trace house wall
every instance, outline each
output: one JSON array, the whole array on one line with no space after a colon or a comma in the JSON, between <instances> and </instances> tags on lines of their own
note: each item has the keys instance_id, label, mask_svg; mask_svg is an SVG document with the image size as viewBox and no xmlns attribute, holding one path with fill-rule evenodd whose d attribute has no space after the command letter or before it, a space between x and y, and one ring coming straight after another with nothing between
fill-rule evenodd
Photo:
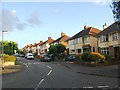
<instances>
[{"instance_id":1,"label":"house wall","mask_svg":"<svg viewBox=\"0 0 120 90\"><path fill-rule=\"evenodd\" d=\"M109 46L116 45L118 45L118 41L119 39L115 41L112 40L112 34L113 33L109 34ZM119 36L118 32L116 32L118 36Z\"/></svg>"},{"instance_id":2,"label":"house wall","mask_svg":"<svg viewBox=\"0 0 120 90\"><path fill-rule=\"evenodd\" d=\"M63 41L59 42L64 45L66 48L68 45L68 43Z\"/></svg>"},{"instance_id":3,"label":"house wall","mask_svg":"<svg viewBox=\"0 0 120 90\"><path fill-rule=\"evenodd\" d=\"M98 47L109 47L109 42L100 42L100 36L98 39Z\"/></svg>"},{"instance_id":4,"label":"house wall","mask_svg":"<svg viewBox=\"0 0 120 90\"><path fill-rule=\"evenodd\" d=\"M90 43L92 53L93 51L93 46L95 48L95 52L98 52L98 39L96 37L90 36Z\"/></svg>"},{"instance_id":5,"label":"house wall","mask_svg":"<svg viewBox=\"0 0 120 90\"><path fill-rule=\"evenodd\" d=\"M77 41L74 43L75 47L76 54L78 54L78 51L76 50L81 49L81 53L83 53L82 45L83 47L82 37L79 38L80 40L78 42L77 38L78 39L77 37L75 40Z\"/></svg>"},{"instance_id":6,"label":"house wall","mask_svg":"<svg viewBox=\"0 0 120 90\"><path fill-rule=\"evenodd\" d=\"M74 54L76 53L71 51L74 50L75 50L74 40L69 40L68 42L69 54ZM71 43L72 42L74 43Z\"/></svg>"},{"instance_id":7,"label":"house wall","mask_svg":"<svg viewBox=\"0 0 120 90\"><path fill-rule=\"evenodd\" d=\"M120 30L118 33L118 43L120 46Z\"/></svg>"}]
</instances>

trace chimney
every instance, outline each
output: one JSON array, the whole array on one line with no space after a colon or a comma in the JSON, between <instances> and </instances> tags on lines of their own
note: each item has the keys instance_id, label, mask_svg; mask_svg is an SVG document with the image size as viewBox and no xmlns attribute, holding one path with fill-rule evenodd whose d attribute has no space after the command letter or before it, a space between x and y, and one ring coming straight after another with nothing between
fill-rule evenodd
<instances>
[{"instance_id":1,"label":"chimney","mask_svg":"<svg viewBox=\"0 0 120 90\"><path fill-rule=\"evenodd\" d=\"M103 30L107 28L107 24L105 23L103 26Z\"/></svg>"},{"instance_id":2,"label":"chimney","mask_svg":"<svg viewBox=\"0 0 120 90\"><path fill-rule=\"evenodd\" d=\"M84 28L85 29L91 28L90 27L85 25Z\"/></svg>"},{"instance_id":3,"label":"chimney","mask_svg":"<svg viewBox=\"0 0 120 90\"><path fill-rule=\"evenodd\" d=\"M61 37L66 35L65 34L65 33L61 32Z\"/></svg>"},{"instance_id":4,"label":"chimney","mask_svg":"<svg viewBox=\"0 0 120 90\"><path fill-rule=\"evenodd\" d=\"M48 37L48 40L52 39L50 38L52 37Z\"/></svg>"},{"instance_id":5,"label":"chimney","mask_svg":"<svg viewBox=\"0 0 120 90\"><path fill-rule=\"evenodd\" d=\"M43 41L40 41L41 44Z\"/></svg>"}]
</instances>

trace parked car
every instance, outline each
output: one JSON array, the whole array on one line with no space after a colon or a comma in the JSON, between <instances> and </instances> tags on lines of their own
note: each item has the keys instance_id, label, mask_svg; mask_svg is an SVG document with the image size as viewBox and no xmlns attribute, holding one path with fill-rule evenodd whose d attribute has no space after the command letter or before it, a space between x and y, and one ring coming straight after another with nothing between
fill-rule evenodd
<instances>
[{"instance_id":1,"label":"parked car","mask_svg":"<svg viewBox=\"0 0 120 90\"><path fill-rule=\"evenodd\" d=\"M68 61L74 61L75 57L73 55L69 55L68 57Z\"/></svg>"},{"instance_id":2,"label":"parked car","mask_svg":"<svg viewBox=\"0 0 120 90\"><path fill-rule=\"evenodd\" d=\"M41 60L43 62L49 62L51 60L51 56L47 55L49 54L44 54Z\"/></svg>"},{"instance_id":3,"label":"parked car","mask_svg":"<svg viewBox=\"0 0 120 90\"><path fill-rule=\"evenodd\" d=\"M24 57L24 54L19 54L19 57Z\"/></svg>"},{"instance_id":4,"label":"parked car","mask_svg":"<svg viewBox=\"0 0 120 90\"><path fill-rule=\"evenodd\" d=\"M32 53L27 53L25 56L25 58L30 59L34 59L34 57Z\"/></svg>"}]
</instances>

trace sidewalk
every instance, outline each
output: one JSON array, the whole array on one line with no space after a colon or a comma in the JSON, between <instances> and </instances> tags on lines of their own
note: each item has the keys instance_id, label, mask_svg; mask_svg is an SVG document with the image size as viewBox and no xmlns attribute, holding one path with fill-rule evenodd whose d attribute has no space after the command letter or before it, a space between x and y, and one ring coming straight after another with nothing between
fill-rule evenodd
<instances>
[{"instance_id":1,"label":"sidewalk","mask_svg":"<svg viewBox=\"0 0 120 90\"><path fill-rule=\"evenodd\" d=\"M0 76L2 74L3 75L13 73L23 70L25 66L21 64L18 64L16 65L11 66L7 66L3 69L4 70L0 69Z\"/></svg>"},{"instance_id":2,"label":"sidewalk","mask_svg":"<svg viewBox=\"0 0 120 90\"><path fill-rule=\"evenodd\" d=\"M91 67L78 64L71 63L67 62L61 62L61 65L63 65L68 68L77 73L86 74L100 76L111 77L116 78L120 78L120 74L118 73L120 70L120 69L119 65L104 66Z\"/></svg>"}]
</instances>

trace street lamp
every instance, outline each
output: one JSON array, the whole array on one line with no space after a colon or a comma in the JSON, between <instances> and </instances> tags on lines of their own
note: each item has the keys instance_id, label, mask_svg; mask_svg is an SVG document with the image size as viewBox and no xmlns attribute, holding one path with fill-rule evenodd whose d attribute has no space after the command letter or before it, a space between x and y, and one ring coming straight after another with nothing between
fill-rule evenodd
<instances>
[{"instance_id":1,"label":"street lamp","mask_svg":"<svg viewBox=\"0 0 120 90\"><path fill-rule=\"evenodd\" d=\"M4 32L9 32L6 30L2 30L2 69L4 69L4 55L3 57L4 51L4 46L3 41L4 43L4 34L3 36Z\"/></svg>"}]
</instances>

